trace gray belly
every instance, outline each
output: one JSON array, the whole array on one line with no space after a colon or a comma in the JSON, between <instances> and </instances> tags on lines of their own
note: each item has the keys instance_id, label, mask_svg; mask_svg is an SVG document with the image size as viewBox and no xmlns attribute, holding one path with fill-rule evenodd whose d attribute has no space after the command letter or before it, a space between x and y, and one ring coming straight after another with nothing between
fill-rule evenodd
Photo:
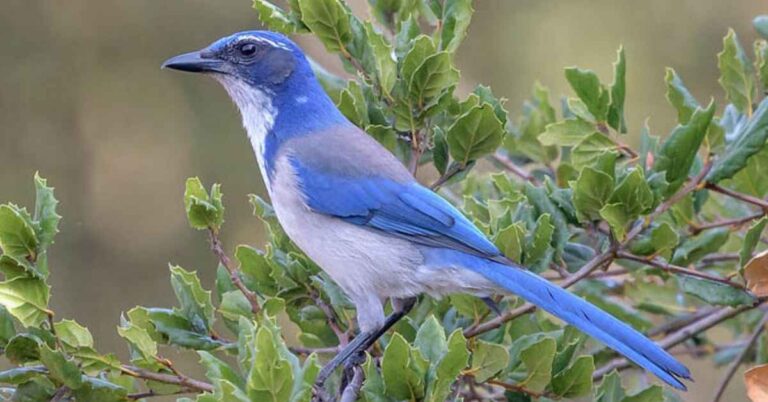
<instances>
[{"instance_id":1,"label":"gray belly","mask_svg":"<svg viewBox=\"0 0 768 402\"><path fill-rule=\"evenodd\" d=\"M337 218L312 212L306 205L297 186L297 181L291 166L283 157L277 161L271 192L272 202L279 222L293 242L325 271L333 280L337 282L352 300L370 297L374 295L381 299L388 297L408 297L417 295L425 291L417 277L418 268L423 265L423 257L416 246L404 240L392 237L367 228L351 224Z\"/></svg>"}]
</instances>

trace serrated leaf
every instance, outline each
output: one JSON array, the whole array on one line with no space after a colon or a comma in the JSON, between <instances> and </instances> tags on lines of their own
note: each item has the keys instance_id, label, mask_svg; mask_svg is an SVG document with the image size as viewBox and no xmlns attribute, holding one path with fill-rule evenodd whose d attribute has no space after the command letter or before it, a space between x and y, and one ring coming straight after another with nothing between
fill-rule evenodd
<instances>
[{"instance_id":1,"label":"serrated leaf","mask_svg":"<svg viewBox=\"0 0 768 402\"><path fill-rule=\"evenodd\" d=\"M473 13L472 4L471 0L447 0L444 4L441 16L439 16L441 20L440 45L440 49L450 52L455 52L464 39Z\"/></svg>"},{"instance_id":2,"label":"serrated leaf","mask_svg":"<svg viewBox=\"0 0 768 402\"><path fill-rule=\"evenodd\" d=\"M751 157L762 150L768 138L768 99L763 99L747 123L741 126L739 132L733 135L737 138L728 145L724 153L715 162L707 177L710 182L716 183L720 181L731 177L746 166Z\"/></svg>"},{"instance_id":3,"label":"serrated leaf","mask_svg":"<svg viewBox=\"0 0 768 402\"><path fill-rule=\"evenodd\" d=\"M42 178L36 172L35 177L36 197L34 218L37 228L37 237L40 243L39 248L44 251L49 245L53 243L54 236L58 233L58 227L61 217L56 211L58 201L54 196L54 188L47 186L47 180Z\"/></svg>"},{"instance_id":4,"label":"serrated leaf","mask_svg":"<svg viewBox=\"0 0 768 402\"><path fill-rule=\"evenodd\" d=\"M763 93L768 87L768 43L764 40L757 40L754 44L755 62L755 66L761 87L758 89L762 89Z\"/></svg>"},{"instance_id":5,"label":"serrated leaf","mask_svg":"<svg viewBox=\"0 0 768 402\"><path fill-rule=\"evenodd\" d=\"M245 387L245 380L231 367L224 361L219 359L210 353L205 351L197 351L200 358L200 362L206 371L206 376L210 379L221 379L229 382L241 389Z\"/></svg>"},{"instance_id":6,"label":"serrated leaf","mask_svg":"<svg viewBox=\"0 0 768 402\"><path fill-rule=\"evenodd\" d=\"M415 106L421 108L425 107L428 100L440 94L443 90L456 84L459 77L459 73L452 65L452 55L447 52L439 52L426 58L415 70L408 83L408 92L414 101Z\"/></svg>"},{"instance_id":7,"label":"serrated leaf","mask_svg":"<svg viewBox=\"0 0 768 402\"><path fill-rule=\"evenodd\" d=\"M719 82L725 91L727 97L741 112L746 113L751 110L754 97L755 84L752 66L740 44L734 30L730 29L728 33L723 40L723 49L718 55L718 67L720 70L720 75Z\"/></svg>"},{"instance_id":8,"label":"serrated leaf","mask_svg":"<svg viewBox=\"0 0 768 402\"><path fill-rule=\"evenodd\" d=\"M364 27L376 69L376 77L385 95L389 95L394 87L397 77L397 64L393 56L393 52L392 47L382 34L376 31L371 22L365 22Z\"/></svg>"},{"instance_id":9,"label":"serrated leaf","mask_svg":"<svg viewBox=\"0 0 768 402\"><path fill-rule=\"evenodd\" d=\"M625 398L625 393L621 383L621 379L616 370L612 370L608 375L604 376L602 382L595 392L595 402L620 402Z\"/></svg>"},{"instance_id":10,"label":"serrated leaf","mask_svg":"<svg viewBox=\"0 0 768 402\"><path fill-rule=\"evenodd\" d=\"M667 89L666 93L666 97L669 102L676 110L679 124L686 124L690 119L696 109L700 107L698 102L685 86L682 80L677 74L674 69L668 67L666 70L665 80Z\"/></svg>"},{"instance_id":11,"label":"serrated leaf","mask_svg":"<svg viewBox=\"0 0 768 402\"><path fill-rule=\"evenodd\" d=\"M214 310L211 299L211 292L204 290L196 273L185 270L178 266L170 266L171 276L171 284L175 294L180 304L180 311L194 327L200 326L199 332L207 332L213 323L214 319Z\"/></svg>"},{"instance_id":12,"label":"serrated leaf","mask_svg":"<svg viewBox=\"0 0 768 402\"><path fill-rule=\"evenodd\" d=\"M582 355L577 358L572 365L554 376L552 380L552 389L555 394L565 398L574 398L588 395L592 388L592 375L595 369L593 357L589 355Z\"/></svg>"},{"instance_id":13,"label":"serrated leaf","mask_svg":"<svg viewBox=\"0 0 768 402\"><path fill-rule=\"evenodd\" d=\"M519 384L530 390L537 392L542 392L550 382L552 374L551 371L556 348L556 342L553 338L545 337L520 351L520 359L526 368L527 372L527 378Z\"/></svg>"},{"instance_id":14,"label":"serrated leaf","mask_svg":"<svg viewBox=\"0 0 768 402\"><path fill-rule=\"evenodd\" d=\"M445 401L451 390L451 386L464 368L466 367L469 357L469 353L466 346L466 340L460 328L452 332L447 341L447 350L434 369L434 380L429 382L426 401L435 402L440 402Z\"/></svg>"},{"instance_id":15,"label":"serrated leaf","mask_svg":"<svg viewBox=\"0 0 768 402\"><path fill-rule=\"evenodd\" d=\"M494 377L509 364L509 353L504 346L479 340L475 346L472 356L472 361L471 370L476 380L480 383L484 383L489 379Z\"/></svg>"},{"instance_id":16,"label":"serrated leaf","mask_svg":"<svg viewBox=\"0 0 768 402\"><path fill-rule=\"evenodd\" d=\"M167 337L169 343L177 346L199 350L210 350L217 349L225 345L222 341L211 338L207 332L200 332L201 328L193 325L183 316L169 309L150 308L145 310L147 310L149 319L157 332Z\"/></svg>"},{"instance_id":17,"label":"serrated leaf","mask_svg":"<svg viewBox=\"0 0 768 402\"><path fill-rule=\"evenodd\" d=\"M751 258L755 248L760 240L760 238L765 227L768 222L768 218L764 217L757 221L753 222L745 234L741 249L739 253L739 266L743 269Z\"/></svg>"},{"instance_id":18,"label":"serrated leaf","mask_svg":"<svg viewBox=\"0 0 768 402\"><path fill-rule=\"evenodd\" d=\"M409 365L410 357L409 346L403 337L396 332L392 337L385 350L382 359L381 368L386 394L401 400L412 400L414 392L408 380Z\"/></svg>"},{"instance_id":19,"label":"serrated leaf","mask_svg":"<svg viewBox=\"0 0 768 402\"><path fill-rule=\"evenodd\" d=\"M689 276L682 275L678 277L682 291L701 299L711 305L732 306L752 305L756 301L755 297L741 289L718 282L698 278Z\"/></svg>"},{"instance_id":20,"label":"serrated leaf","mask_svg":"<svg viewBox=\"0 0 768 402\"><path fill-rule=\"evenodd\" d=\"M346 48L347 44L351 41L353 36L350 24L350 18L347 11L343 5L337 0L315 1L317 0L298 0L299 7L301 11L301 20L324 45L328 51L334 52L338 52Z\"/></svg>"},{"instance_id":21,"label":"serrated leaf","mask_svg":"<svg viewBox=\"0 0 768 402\"><path fill-rule=\"evenodd\" d=\"M535 228L532 236L525 251L525 262L527 266L536 265L538 261L544 257L551 246L551 243L554 231L554 226L551 222L551 215L544 213L537 219Z\"/></svg>"},{"instance_id":22,"label":"serrated leaf","mask_svg":"<svg viewBox=\"0 0 768 402\"><path fill-rule=\"evenodd\" d=\"M603 134L597 132L593 132L581 140L571 151L571 162L576 169L580 169L585 166L597 167L600 164L607 161L614 161L618 156L616 144L610 138Z\"/></svg>"},{"instance_id":23,"label":"serrated leaf","mask_svg":"<svg viewBox=\"0 0 768 402\"><path fill-rule=\"evenodd\" d=\"M51 349L47 345L43 344L40 348L40 360L47 368L51 377L70 388L75 390L81 386L82 380L80 370L74 361L66 358L61 351Z\"/></svg>"},{"instance_id":24,"label":"serrated leaf","mask_svg":"<svg viewBox=\"0 0 768 402\"><path fill-rule=\"evenodd\" d=\"M628 396L622 399L622 402L657 402L663 400L663 389L659 386L653 385L633 395Z\"/></svg>"},{"instance_id":25,"label":"serrated leaf","mask_svg":"<svg viewBox=\"0 0 768 402\"><path fill-rule=\"evenodd\" d=\"M158 352L157 345L145 328L139 326L134 322L123 319L121 325L117 328L118 334L129 342L136 354L134 358L143 359L147 361L152 361Z\"/></svg>"},{"instance_id":26,"label":"serrated leaf","mask_svg":"<svg viewBox=\"0 0 768 402\"><path fill-rule=\"evenodd\" d=\"M12 204L0 205L0 249L8 256L20 259L35 259L39 242L36 235L29 216L26 212Z\"/></svg>"},{"instance_id":27,"label":"serrated leaf","mask_svg":"<svg viewBox=\"0 0 768 402\"><path fill-rule=\"evenodd\" d=\"M414 345L428 361L435 363L444 355L447 350L447 343L444 329L433 315L430 315L424 322L419 329L414 340Z\"/></svg>"},{"instance_id":28,"label":"serrated leaf","mask_svg":"<svg viewBox=\"0 0 768 402\"><path fill-rule=\"evenodd\" d=\"M458 118L454 124L447 130L446 137L451 156L458 163L465 167L471 162L496 150L501 144L505 131L494 111L493 106L487 103L483 103Z\"/></svg>"},{"instance_id":29,"label":"serrated leaf","mask_svg":"<svg viewBox=\"0 0 768 402\"><path fill-rule=\"evenodd\" d=\"M28 381L34 377L47 374L46 370L40 367L36 367L19 367L10 369L0 372L0 383L7 384L21 384Z\"/></svg>"},{"instance_id":30,"label":"serrated leaf","mask_svg":"<svg viewBox=\"0 0 768 402\"><path fill-rule=\"evenodd\" d=\"M18 277L11 280L0 282L0 303L17 319L25 326L37 326L46 319L48 314L49 288L43 280L36 278Z\"/></svg>"},{"instance_id":31,"label":"serrated leaf","mask_svg":"<svg viewBox=\"0 0 768 402\"><path fill-rule=\"evenodd\" d=\"M625 55L623 46L621 46L617 52L617 61L613 64L614 72L614 80L610 88L610 102L608 108L607 121L610 126L620 133L626 133L627 129L624 114L624 105L626 90L626 66Z\"/></svg>"},{"instance_id":32,"label":"serrated leaf","mask_svg":"<svg viewBox=\"0 0 768 402\"><path fill-rule=\"evenodd\" d=\"M578 216L581 221L588 221L600 219L600 210L607 204L609 199L613 192L613 180L609 175L586 166L581 172L578 179L571 184L573 191L573 202Z\"/></svg>"},{"instance_id":33,"label":"serrated leaf","mask_svg":"<svg viewBox=\"0 0 768 402\"><path fill-rule=\"evenodd\" d=\"M244 245L239 245L236 250L235 255L240 264L240 269L244 276L244 280L248 287L257 290L260 294L269 295L275 295L278 289L277 284L272 275L273 268L266 256L259 251L251 247Z\"/></svg>"},{"instance_id":34,"label":"serrated leaf","mask_svg":"<svg viewBox=\"0 0 768 402\"><path fill-rule=\"evenodd\" d=\"M665 177L669 185L664 194L669 196L679 189L688 177L696 155L705 136L710 123L714 114L714 103L712 102L705 110L697 109L686 124L677 126L665 141L655 156L653 171L658 172L666 172Z\"/></svg>"},{"instance_id":35,"label":"serrated leaf","mask_svg":"<svg viewBox=\"0 0 768 402\"><path fill-rule=\"evenodd\" d=\"M726 242L730 233L727 228L717 228L712 230L708 230L694 237L688 239L684 242L676 249L671 263L684 266L697 261L707 255L716 251L722 247Z\"/></svg>"},{"instance_id":36,"label":"serrated leaf","mask_svg":"<svg viewBox=\"0 0 768 402\"><path fill-rule=\"evenodd\" d=\"M93 347L93 339L91 334L88 329L80 325L76 322L72 320L63 320L54 324L54 328L57 336L64 343L74 348L87 347Z\"/></svg>"},{"instance_id":37,"label":"serrated leaf","mask_svg":"<svg viewBox=\"0 0 768 402\"><path fill-rule=\"evenodd\" d=\"M277 341L271 331L264 327L259 327L254 335L253 352L253 364L246 380L247 393L251 400L268 401L276 402L289 400L292 390L294 378L290 363L281 357L278 348Z\"/></svg>"},{"instance_id":38,"label":"serrated leaf","mask_svg":"<svg viewBox=\"0 0 768 402\"><path fill-rule=\"evenodd\" d=\"M573 67L565 68L565 76L574 91L588 109L589 113L599 121L605 121L607 116L609 106L610 98L609 92L603 87L594 71Z\"/></svg>"},{"instance_id":39,"label":"serrated leaf","mask_svg":"<svg viewBox=\"0 0 768 402\"><path fill-rule=\"evenodd\" d=\"M223 221L224 208L222 202L222 197L219 184L214 184L211 189L210 196L203 186L199 178L196 177L187 179L185 188L184 199L184 203L190 225L194 228L200 230L211 228L218 231Z\"/></svg>"},{"instance_id":40,"label":"serrated leaf","mask_svg":"<svg viewBox=\"0 0 768 402\"><path fill-rule=\"evenodd\" d=\"M78 402L120 402L128 400L127 395L128 391L124 387L102 379L92 377L82 376L82 385L72 393L74 397Z\"/></svg>"},{"instance_id":41,"label":"serrated leaf","mask_svg":"<svg viewBox=\"0 0 768 402\"><path fill-rule=\"evenodd\" d=\"M43 342L41 339L34 335L27 333L21 333L11 338L5 348L4 353L10 362L16 364L20 364L29 362L39 360L39 349Z\"/></svg>"},{"instance_id":42,"label":"serrated leaf","mask_svg":"<svg viewBox=\"0 0 768 402\"><path fill-rule=\"evenodd\" d=\"M288 13L266 0L253 0L253 7L257 12L259 20L270 30L287 34L293 33L297 31L297 26Z\"/></svg>"},{"instance_id":43,"label":"serrated leaf","mask_svg":"<svg viewBox=\"0 0 768 402\"><path fill-rule=\"evenodd\" d=\"M504 228L500 229L494 238L494 242L499 249L505 256L511 260L519 263L522 262L521 258L525 242L525 235L526 231L522 224L518 223L514 223Z\"/></svg>"},{"instance_id":44,"label":"serrated leaf","mask_svg":"<svg viewBox=\"0 0 768 402\"><path fill-rule=\"evenodd\" d=\"M547 125L544 132L538 136L538 140L542 145L547 146L557 145L558 146L574 146L583 140L589 135L595 132L595 127L592 123L576 118L571 118Z\"/></svg>"}]
</instances>

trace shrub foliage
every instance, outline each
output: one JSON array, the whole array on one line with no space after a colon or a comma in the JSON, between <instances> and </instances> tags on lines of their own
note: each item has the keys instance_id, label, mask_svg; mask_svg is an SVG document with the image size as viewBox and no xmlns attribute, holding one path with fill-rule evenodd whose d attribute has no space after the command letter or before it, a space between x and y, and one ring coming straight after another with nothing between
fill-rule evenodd
<instances>
[{"instance_id":1,"label":"shrub foliage","mask_svg":"<svg viewBox=\"0 0 768 402\"><path fill-rule=\"evenodd\" d=\"M666 70L667 99L680 123L662 139L648 126L632 127L625 122L627 60L619 47L610 84L590 70L575 67L564 69L573 94L555 102L547 89L537 83L519 115L511 115L504 101L483 85L460 97L454 56L466 35L473 9L470 0L370 0L371 21L362 21L340 0L288 0L288 9L260 0L253 5L266 28L289 34L311 34L342 60L351 80L316 71L342 113L401 158L420 177L439 177L430 186L460 207L511 259L575 292L656 339L664 348L738 368L741 362L753 367L744 374L751 397L765 394L768 348L762 304L768 290L768 259L763 232L767 222L768 120L768 43L760 38L750 56L730 30L716 59L727 105L696 100L673 69ZM66 400L110 402L178 394L182 401L310 401L313 384L322 362L355 334L354 310L339 288L287 239L266 200L250 195L254 213L269 230L269 242L260 249L243 244L230 251L219 239L225 217L220 186L207 190L198 178L188 179L183 201L191 227L206 232L219 263L216 277L215 284L202 284L194 271L170 265L171 288L179 301L176 307L135 307L119 317L118 333L128 343L129 362L96 349L90 332L74 320L55 318L49 307L49 248L58 231L57 199L44 179L35 176L36 203L32 212L11 203L0 205L0 272L0 347L13 368L0 372L1 392L17 401ZM600 344L512 296L496 299L504 312L497 316L478 298L458 294L441 300L423 296L416 309L380 341L347 385L334 376L328 388L332 397L373 402L411 400L428 401L489 399L514 401L589 398L603 402L680 400ZM191 379L162 354L169 347L197 354L206 378ZM760 35L768 36L768 17L758 17L754 23ZM708 329L718 326L732 337L711 339ZM631 387L623 389L620 373L631 373ZM639 139L639 147L630 147L627 132Z\"/></svg>"}]
</instances>

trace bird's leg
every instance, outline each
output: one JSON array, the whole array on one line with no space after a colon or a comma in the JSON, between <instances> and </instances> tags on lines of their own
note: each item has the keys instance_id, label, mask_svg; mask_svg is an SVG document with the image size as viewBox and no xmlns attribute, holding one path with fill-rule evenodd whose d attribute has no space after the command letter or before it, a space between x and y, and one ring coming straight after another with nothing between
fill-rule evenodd
<instances>
[{"instance_id":1,"label":"bird's leg","mask_svg":"<svg viewBox=\"0 0 768 402\"><path fill-rule=\"evenodd\" d=\"M492 298L487 296L486 297L482 297L481 299L492 312L496 314L496 316L501 316L502 312L500 307L496 301Z\"/></svg>"},{"instance_id":2,"label":"bird's leg","mask_svg":"<svg viewBox=\"0 0 768 402\"><path fill-rule=\"evenodd\" d=\"M337 367L342 364L355 355L364 353L369 348L385 333L396 323L412 309L416 301L415 297L402 300L393 313L386 317L384 324L379 328L361 333L356 337L329 362L322 368L316 379L315 383L316 387L322 387L325 382Z\"/></svg>"}]
</instances>

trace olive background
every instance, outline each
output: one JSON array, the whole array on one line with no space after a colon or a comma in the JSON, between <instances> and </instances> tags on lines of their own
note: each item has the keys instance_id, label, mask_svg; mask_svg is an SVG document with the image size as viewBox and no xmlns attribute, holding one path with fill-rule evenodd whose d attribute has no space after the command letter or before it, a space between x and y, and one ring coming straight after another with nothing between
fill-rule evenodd
<instances>
[{"instance_id":1,"label":"olive background","mask_svg":"<svg viewBox=\"0 0 768 402\"><path fill-rule=\"evenodd\" d=\"M208 250L205 234L188 228L181 202L185 178L198 175L205 183L222 182L227 207L223 238L230 249L241 242L261 246L265 230L251 213L246 193L265 194L258 169L235 108L215 82L207 78L160 70L159 65L169 56L203 47L217 38L241 30L259 28L259 21L248 0L128 0L1 0L0 5L0 201L33 205L33 174L38 170L55 188L63 217L61 231L51 251L52 306L59 318L74 318L92 330L99 350L127 357L127 348L115 331L121 313L136 305L169 306L176 303L168 279L168 262L197 271L210 288L216 261ZM755 35L750 22L755 15L768 12L768 2L752 0L643 0L482 0L475 3L476 12L466 41L456 56L464 94L480 83L492 86L495 93L508 99L507 108L517 116L536 79L551 89L554 101L568 91L562 68L573 65L593 69L609 83L616 50L623 43L628 61L627 117L630 135L635 137L647 116L654 134L666 134L675 124L675 114L664 98L664 66L673 66L702 103L712 96L722 105L716 58L728 27L734 27L749 54ZM691 362L696 382L685 398L691 401L708 399L723 372L706 361ZM342 75L339 62L308 36L297 38L307 52L331 70ZM745 391L738 377L723 400L742 400ZM167 353L195 373L192 356ZM365 15L368 3L358 0L351 2L356 14Z\"/></svg>"}]
</instances>

